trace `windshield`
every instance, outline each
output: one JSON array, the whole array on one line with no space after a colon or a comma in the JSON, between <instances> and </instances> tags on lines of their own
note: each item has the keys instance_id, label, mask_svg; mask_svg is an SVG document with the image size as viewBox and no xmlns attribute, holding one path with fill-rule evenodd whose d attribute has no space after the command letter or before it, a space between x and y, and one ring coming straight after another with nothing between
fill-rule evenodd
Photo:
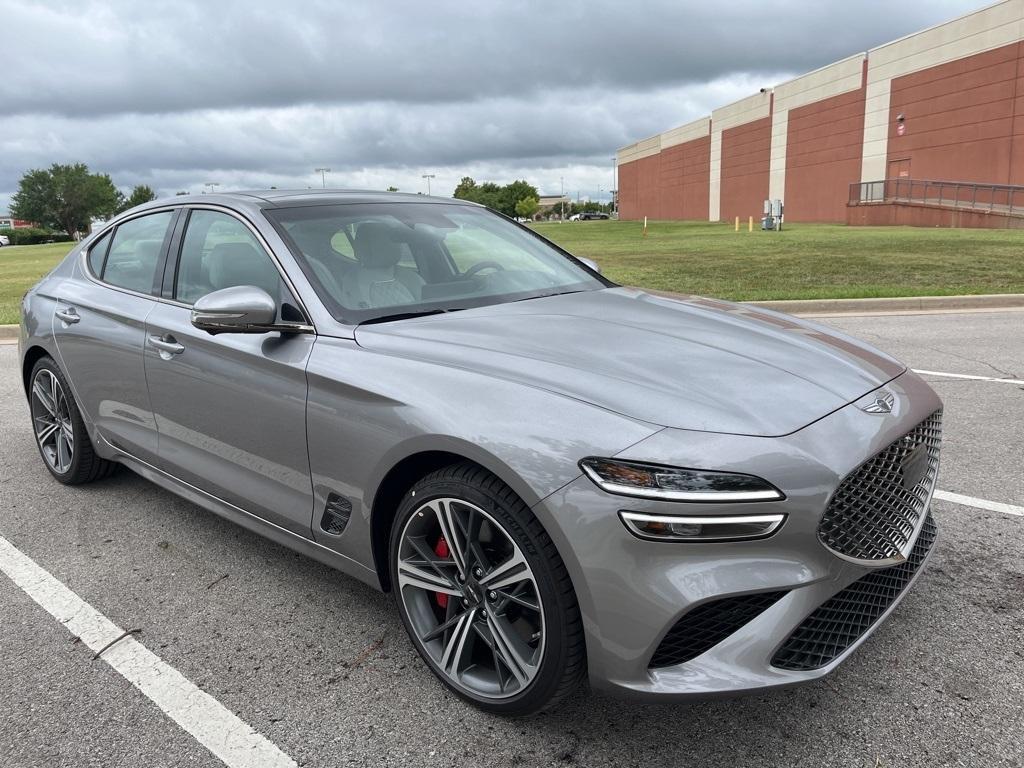
<instances>
[{"instance_id":1,"label":"windshield","mask_svg":"<svg viewBox=\"0 0 1024 768\"><path fill-rule=\"evenodd\" d=\"M609 283L531 232L481 207L442 203L375 203L269 209L265 213L285 240L326 305L340 322L353 323L406 317L422 313L446 311L606 287Z\"/></svg>"}]
</instances>

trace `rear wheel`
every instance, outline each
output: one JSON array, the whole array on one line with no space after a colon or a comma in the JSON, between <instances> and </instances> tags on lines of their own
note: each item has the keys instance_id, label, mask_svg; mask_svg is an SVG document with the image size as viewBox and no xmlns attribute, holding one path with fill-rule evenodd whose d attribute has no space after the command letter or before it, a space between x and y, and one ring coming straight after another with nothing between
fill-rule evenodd
<instances>
[{"instance_id":1,"label":"rear wheel","mask_svg":"<svg viewBox=\"0 0 1024 768\"><path fill-rule=\"evenodd\" d=\"M117 465L96 455L66 379L52 358L43 357L35 365L31 374L30 403L33 430L39 452L48 470L60 482L66 484L79 484L92 481L109 475Z\"/></svg>"},{"instance_id":2,"label":"rear wheel","mask_svg":"<svg viewBox=\"0 0 1024 768\"><path fill-rule=\"evenodd\" d=\"M526 715L551 706L576 689L585 671L585 651L580 614L569 576L549 537L524 503L502 482L476 465L465 463L442 468L419 481L404 498L393 526L390 553L392 582L399 612L415 647L439 679L455 693L485 710L508 715Z\"/></svg>"}]
</instances>

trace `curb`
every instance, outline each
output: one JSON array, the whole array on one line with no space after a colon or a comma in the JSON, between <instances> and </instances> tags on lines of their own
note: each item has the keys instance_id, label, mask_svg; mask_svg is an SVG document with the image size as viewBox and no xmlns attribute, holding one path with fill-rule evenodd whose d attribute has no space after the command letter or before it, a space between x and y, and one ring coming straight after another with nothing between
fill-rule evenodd
<instances>
[{"instance_id":1,"label":"curb","mask_svg":"<svg viewBox=\"0 0 1024 768\"><path fill-rule=\"evenodd\" d=\"M0 325L0 341L10 341L17 340L19 336L19 325Z\"/></svg>"},{"instance_id":2,"label":"curb","mask_svg":"<svg viewBox=\"0 0 1024 768\"><path fill-rule=\"evenodd\" d=\"M919 313L965 310L992 310L1024 308L1024 294L983 294L975 295L840 299L756 301L744 303L789 314L827 315L832 314ZM686 294L640 289L655 295L684 300L690 298Z\"/></svg>"}]
</instances>

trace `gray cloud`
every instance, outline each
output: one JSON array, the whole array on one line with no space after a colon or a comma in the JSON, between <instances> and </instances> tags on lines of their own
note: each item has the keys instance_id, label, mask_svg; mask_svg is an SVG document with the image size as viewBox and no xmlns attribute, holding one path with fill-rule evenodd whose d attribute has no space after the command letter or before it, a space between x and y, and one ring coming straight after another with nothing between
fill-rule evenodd
<instances>
[{"instance_id":1,"label":"gray cloud","mask_svg":"<svg viewBox=\"0 0 1024 768\"><path fill-rule=\"evenodd\" d=\"M570 186L596 196L617 147L685 121L775 82L980 6L978 0L819 2L650 3L639 5L593 2L523 3L341 3L316 0L286 4L255 0L110 2L0 2L6 35L0 53L0 208L27 168L81 160L127 186L141 179L165 192L214 180L255 186L311 184L313 166L330 164L335 181L393 179L410 189L426 170L440 174L434 191L451 192L439 182L473 172L502 180L540 172L547 187L571 173Z\"/></svg>"}]
</instances>

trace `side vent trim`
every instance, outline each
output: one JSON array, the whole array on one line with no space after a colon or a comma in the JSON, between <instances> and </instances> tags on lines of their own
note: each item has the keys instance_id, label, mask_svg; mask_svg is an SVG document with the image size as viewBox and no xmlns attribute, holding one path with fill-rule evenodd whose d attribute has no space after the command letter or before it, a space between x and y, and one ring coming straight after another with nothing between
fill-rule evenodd
<instances>
[{"instance_id":1,"label":"side vent trim","mask_svg":"<svg viewBox=\"0 0 1024 768\"><path fill-rule=\"evenodd\" d=\"M320 525L321 529L327 534L338 536L342 534L350 519L352 511L352 504L347 498L333 492L328 495Z\"/></svg>"}]
</instances>

